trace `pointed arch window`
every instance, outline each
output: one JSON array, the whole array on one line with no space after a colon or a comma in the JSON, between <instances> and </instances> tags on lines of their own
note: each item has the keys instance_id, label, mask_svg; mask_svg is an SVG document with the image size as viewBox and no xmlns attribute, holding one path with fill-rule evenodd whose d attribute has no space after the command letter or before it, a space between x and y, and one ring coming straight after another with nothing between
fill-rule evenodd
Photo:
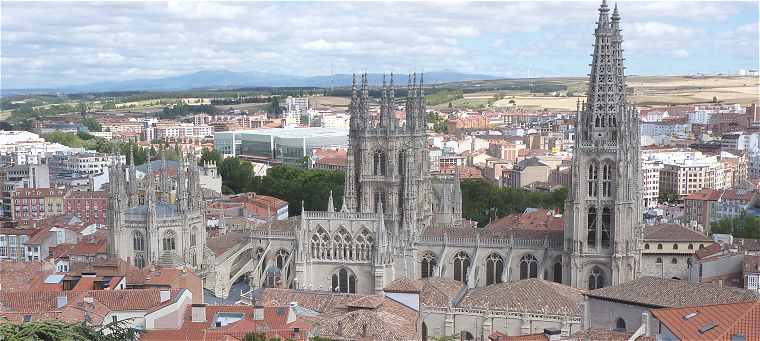
<instances>
[{"instance_id":1,"label":"pointed arch window","mask_svg":"<svg viewBox=\"0 0 760 341\"><path fill-rule=\"evenodd\" d=\"M553 281L557 283L562 283L562 277L563 271L561 261L560 263L559 261L554 264L553 269Z\"/></svg>"},{"instance_id":2,"label":"pointed arch window","mask_svg":"<svg viewBox=\"0 0 760 341\"><path fill-rule=\"evenodd\" d=\"M139 231L135 231L133 235L133 250L136 252L140 252L145 251L145 241L143 233Z\"/></svg>"},{"instance_id":3,"label":"pointed arch window","mask_svg":"<svg viewBox=\"0 0 760 341\"><path fill-rule=\"evenodd\" d=\"M612 193L612 164L604 162L603 166L602 175L602 195L605 197L610 197Z\"/></svg>"},{"instance_id":4,"label":"pointed arch window","mask_svg":"<svg viewBox=\"0 0 760 341\"><path fill-rule=\"evenodd\" d=\"M604 207L602 211L602 217L601 224L602 222L601 231L601 246L604 248L610 248L610 232L612 221L611 211L609 207Z\"/></svg>"},{"instance_id":5,"label":"pointed arch window","mask_svg":"<svg viewBox=\"0 0 760 341\"><path fill-rule=\"evenodd\" d=\"M398 173L399 175L403 175L405 174L406 162L406 154L404 151L400 151L398 157Z\"/></svg>"},{"instance_id":6,"label":"pointed arch window","mask_svg":"<svg viewBox=\"0 0 760 341\"><path fill-rule=\"evenodd\" d=\"M329 247L330 243L330 237L326 230L323 227L319 226L316 233L312 235L311 242L311 254L313 258L320 259L330 259L330 251Z\"/></svg>"},{"instance_id":7,"label":"pointed arch window","mask_svg":"<svg viewBox=\"0 0 760 341\"><path fill-rule=\"evenodd\" d=\"M344 260L350 260L353 258L352 241L351 235L346 231L346 229L341 227L339 231L334 235L333 240L333 254L335 255L335 259Z\"/></svg>"},{"instance_id":8,"label":"pointed arch window","mask_svg":"<svg viewBox=\"0 0 760 341\"><path fill-rule=\"evenodd\" d=\"M486 261L486 285L496 284L502 282L502 278L504 267L504 263L503 258L499 255L494 253L494 254L489 255Z\"/></svg>"},{"instance_id":9,"label":"pointed arch window","mask_svg":"<svg viewBox=\"0 0 760 341\"><path fill-rule=\"evenodd\" d=\"M596 197L598 194L598 182L597 184L598 176L598 166L593 162L589 164L588 175L588 197Z\"/></svg>"},{"instance_id":10,"label":"pointed arch window","mask_svg":"<svg viewBox=\"0 0 760 341\"><path fill-rule=\"evenodd\" d=\"M433 277L434 270L436 265L436 260L435 255L430 251L428 251L423 254L421 261L421 277L424 278Z\"/></svg>"},{"instance_id":11,"label":"pointed arch window","mask_svg":"<svg viewBox=\"0 0 760 341\"><path fill-rule=\"evenodd\" d=\"M197 228L195 227L193 227L191 231L190 238L190 246L196 246L196 240Z\"/></svg>"},{"instance_id":12,"label":"pointed arch window","mask_svg":"<svg viewBox=\"0 0 760 341\"><path fill-rule=\"evenodd\" d=\"M174 231L172 230L168 230L164 235L162 239L163 252L164 251L175 251L176 249L176 236Z\"/></svg>"},{"instance_id":13,"label":"pointed arch window","mask_svg":"<svg viewBox=\"0 0 760 341\"><path fill-rule=\"evenodd\" d=\"M277 252L276 257L276 265L278 269L282 270L286 264L287 261L289 256L289 252L283 249L281 249Z\"/></svg>"},{"instance_id":14,"label":"pointed arch window","mask_svg":"<svg viewBox=\"0 0 760 341\"><path fill-rule=\"evenodd\" d=\"M459 281L463 281L461 282L467 283L467 273L469 269L470 263L470 258L468 254L463 251L461 251L454 255L454 280Z\"/></svg>"},{"instance_id":15,"label":"pointed arch window","mask_svg":"<svg viewBox=\"0 0 760 341\"><path fill-rule=\"evenodd\" d=\"M386 175L386 158L385 154L382 150L378 150L374 153L373 160L374 170L373 174L376 175Z\"/></svg>"},{"instance_id":16,"label":"pointed arch window","mask_svg":"<svg viewBox=\"0 0 760 341\"><path fill-rule=\"evenodd\" d=\"M596 248L597 228L597 212L595 207L589 207L587 217L587 233L588 231L587 240L588 247L592 248Z\"/></svg>"},{"instance_id":17,"label":"pointed arch window","mask_svg":"<svg viewBox=\"0 0 760 341\"><path fill-rule=\"evenodd\" d=\"M594 267L593 267L589 275L589 290L599 289L604 287L605 280L603 271L598 267L596 266Z\"/></svg>"},{"instance_id":18,"label":"pointed arch window","mask_svg":"<svg viewBox=\"0 0 760 341\"><path fill-rule=\"evenodd\" d=\"M538 270L538 261L536 257L532 255L523 255L520 260L520 279L537 278Z\"/></svg>"},{"instance_id":19,"label":"pointed arch window","mask_svg":"<svg viewBox=\"0 0 760 341\"><path fill-rule=\"evenodd\" d=\"M360 261L365 261L371 259L371 254L374 244L374 240L369 231L365 227L356 238L355 249L355 260Z\"/></svg>"},{"instance_id":20,"label":"pointed arch window","mask_svg":"<svg viewBox=\"0 0 760 341\"><path fill-rule=\"evenodd\" d=\"M356 278L352 271L345 268L341 268L336 272L332 276L332 288L331 288L333 292L348 293L356 293Z\"/></svg>"},{"instance_id":21,"label":"pointed arch window","mask_svg":"<svg viewBox=\"0 0 760 341\"><path fill-rule=\"evenodd\" d=\"M144 255L141 251L140 253L136 253L134 262L136 267L141 268L145 267L145 262Z\"/></svg>"}]
</instances>

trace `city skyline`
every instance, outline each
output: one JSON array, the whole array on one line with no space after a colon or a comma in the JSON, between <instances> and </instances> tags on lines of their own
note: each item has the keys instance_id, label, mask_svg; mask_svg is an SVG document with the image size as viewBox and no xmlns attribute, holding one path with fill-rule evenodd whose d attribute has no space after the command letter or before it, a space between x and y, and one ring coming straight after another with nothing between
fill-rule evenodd
<instances>
[{"instance_id":1,"label":"city skyline","mask_svg":"<svg viewBox=\"0 0 760 341\"><path fill-rule=\"evenodd\" d=\"M588 47L593 44L593 30L583 24L595 19L594 10L598 2L543 2L463 3L284 3L208 3L144 2L91 4L81 3L2 3L2 88L51 88L98 82L168 77L211 69L311 76L365 71L406 73L415 70L448 70L513 78L559 76L585 76L588 71ZM622 24L627 61L627 74L656 75L705 73L730 73L758 67L757 2L685 2L618 2L624 16Z\"/></svg>"}]
</instances>

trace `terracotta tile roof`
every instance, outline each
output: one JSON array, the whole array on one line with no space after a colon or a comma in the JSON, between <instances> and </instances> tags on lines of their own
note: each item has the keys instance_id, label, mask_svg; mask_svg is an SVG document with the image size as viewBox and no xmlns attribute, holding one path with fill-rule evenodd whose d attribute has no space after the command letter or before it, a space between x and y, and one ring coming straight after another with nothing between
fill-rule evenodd
<instances>
[{"instance_id":1,"label":"terracotta tile roof","mask_svg":"<svg viewBox=\"0 0 760 341\"><path fill-rule=\"evenodd\" d=\"M91 256L102 255L107 254L107 233L105 230L101 230L92 235L86 236L81 240L72 248L68 252L69 255Z\"/></svg>"},{"instance_id":2,"label":"terracotta tile roof","mask_svg":"<svg viewBox=\"0 0 760 341\"><path fill-rule=\"evenodd\" d=\"M58 319L73 319L72 316L64 316L68 305L84 302L86 297L92 297L93 302L99 302L93 309L102 311L106 309L116 311L134 310L139 311L154 311L176 301L185 289L170 289L170 299L164 302L160 302L160 290L149 289L103 290L79 291L43 292L28 292L24 291L14 292L0 291L0 305L2 309L0 316L8 316L22 314L32 314L41 317L54 317ZM69 303L62 308L57 308L57 297L62 295L66 296Z\"/></svg>"},{"instance_id":3,"label":"terracotta tile roof","mask_svg":"<svg viewBox=\"0 0 760 341\"><path fill-rule=\"evenodd\" d=\"M420 336L416 326L418 316L417 312L401 304L389 299L384 299L382 305L376 309L362 309L326 316L318 322L319 336L330 338L374 340L419 340Z\"/></svg>"},{"instance_id":4,"label":"terracotta tile roof","mask_svg":"<svg viewBox=\"0 0 760 341\"><path fill-rule=\"evenodd\" d=\"M0 290L5 291L9 291L30 290L30 283L42 283L50 275L54 273L55 269L55 265L47 262L5 262L0 262Z\"/></svg>"},{"instance_id":5,"label":"terracotta tile roof","mask_svg":"<svg viewBox=\"0 0 760 341\"><path fill-rule=\"evenodd\" d=\"M715 201L719 200L721 195L721 191L708 188L706 188L696 192L692 193L687 196L684 200L692 200L711 201Z\"/></svg>"},{"instance_id":6,"label":"terracotta tile roof","mask_svg":"<svg viewBox=\"0 0 760 341\"><path fill-rule=\"evenodd\" d=\"M541 208L542 209L528 209L524 212L519 214L511 214L494 221L482 228L452 228L449 226L441 226L431 225L422 232L422 236L442 236L445 234L451 237L473 237L479 233L481 238L510 238L543 239L547 237L551 239L562 239L564 232L564 220L562 215L557 214L553 211Z\"/></svg>"},{"instance_id":7,"label":"terracotta tile roof","mask_svg":"<svg viewBox=\"0 0 760 341\"><path fill-rule=\"evenodd\" d=\"M718 243L713 243L711 244L706 246L702 249L696 250L695 255L697 259L702 259L718 254L722 252L724 248L724 246Z\"/></svg>"},{"instance_id":8,"label":"terracotta tile roof","mask_svg":"<svg viewBox=\"0 0 760 341\"><path fill-rule=\"evenodd\" d=\"M423 306L432 307L447 307L456 302L452 301L466 288L462 282L451 279L439 278L426 278L421 280L423 285L420 297L420 302Z\"/></svg>"},{"instance_id":9,"label":"terracotta tile roof","mask_svg":"<svg viewBox=\"0 0 760 341\"><path fill-rule=\"evenodd\" d=\"M671 279L667 279L645 276L621 284L590 291L585 294L590 297L624 302L652 307L683 307L695 305L721 304L754 301L760 299L759 292L744 289L728 287L722 287L714 285Z\"/></svg>"},{"instance_id":10,"label":"terracotta tile roof","mask_svg":"<svg viewBox=\"0 0 760 341\"><path fill-rule=\"evenodd\" d=\"M729 341L733 335L743 335L746 340L760 340L760 302L751 302L677 308L658 309L652 310L653 316L666 326L673 334L681 340L700 341L724 340ZM706 328L714 323L712 328L700 333L701 328Z\"/></svg>"},{"instance_id":11,"label":"terracotta tile roof","mask_svg":"<svg viewBox=\"0 0 760 341\"><path fill-rule=\"evenodd\" d=\"M230 231L225 234L217 237L208 238L206 246L213 251L216 256L220 256L225 252L235 246L248 240L248 235L238 232Z\"/></svg>"},{"instance_id":12,"label":"terracotta tile roof","mask_svg":"<svg viewBox=\"0 0 760 341\"><path fill-rule=\"evenodd\" d=\"M563 341L628 341L632 335L632 333L598 329L588 329L579 331L566 338L562 338ZM635 340L638 341L655 341L655 337L646 338L640 337Z\"/></svg>"},{"instance_id":13,"label":"terracotta tile roof","mask_svg":"<svg viewBox=\"0 0 760 341\"><path fill-rule=\"evenodd\" d=\"M744 267L743 271L746 272L756 272L754 273L760 272L760 255L745 255L744 258Z\"/></svg>"},{"instance_id":14,"label":"terracotta tile roof","mask_svg":"<svg viewBox=\"0 0 760 341\"><path fill-rule=\"evenodd\" d=\"M424 285L423 281L419 280L412 280L405 277L394 280L390 283L383 289L385 292L408 293L420 293Z\"/></svg>"},{"instance_id":15,"label":"terracotta tile roof","mask_svg":"<svg viewBox=\"0 0 760 341\"><path fill-rule=\"evenodd\" d=\"M644 240L665 241L700 241L709 242L712 240L704 235L685 226L673 224L659 224L657 225L646 226L644 230Z\"/></svg>"},{"instance_id":16,"label":"terracotta tile roof","mask_svg":"<svg viewBox=\"0 0 760 341\"><path fill-rule=\"evenodd\" d=\"M515 282L502 283L469 290L458 305L460 307L478 309L558 315L583 316L582 305L584 300L583 293L584 291L557 283L536 279L528 279Z\"/></svg>"},{"instance_id":17,"label":"terracotta tile roof","mask_svg":"<svg viewBox=\"0 0 760 341\"><path fill-rule=\"evenodd\" d=\"M288 289L270 288L265 288L258 299L256 301L265 306L286 306L291 302L298 302L299 306L321 313L332 314L338 312L345 311L348 304L366 296L375 296L373 295L343 294L333 293L325 291L297 291Z\"/></svg>"},{"instance_id":18,"label":"terracotta tile roof","mask_svg":"<svg viewBox=\"0 0 760 341\"><path fill-rule=\"evenodd\" d=\"M373 296L368 296L362 297L350 302L346 303L346 306L352 308L359 308L374 309L378 307L383 304L384 298L380 296L376 296L372 295Z\"/></svg>"},{"instance_id":19,"label":"terracotta tile roof","mask_svg":"<svg viewBox=\"0 0 760 341\"><path fill-rule=\"evenodd\" d=\"M509 336L503 333L497 331L488 336L489 340L494 341L548 341L549 339L542 333L517 336Z\"/></svg>"}]
</instances>

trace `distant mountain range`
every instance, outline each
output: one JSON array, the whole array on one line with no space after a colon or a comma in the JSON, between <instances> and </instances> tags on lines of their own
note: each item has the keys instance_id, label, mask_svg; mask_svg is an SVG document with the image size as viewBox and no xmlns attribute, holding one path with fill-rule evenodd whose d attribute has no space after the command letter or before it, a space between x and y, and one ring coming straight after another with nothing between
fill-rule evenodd
<instances>
[{"instance_id":1,"label":"distant mountain range","mask_svg":"<svg viewBox=\"0 0 760 341\"><path fill-rule=\"evenodd\" d=\"M71 86L58 89L12 89L3 90L3 95L9 95L15 93L61 92L67 93L86 92L135 91L168 91L198 89L240 88L251 87L339 87L350 86L352 82L352 74L341 74L317 76L299 76L258 72L237 72L226 70L204 70L192 73L164 78L148 79L139 79L123 81L110 81ZM495 76L478 74L467 74L454 71L444 70L424 73L424 80L426 84L431 84L477 80L490 80L504 78ZM371 85L381 85L383 74L367 74ZM395 85L403 87L407 85L407 74L394 76Z\"/></svg>"}]
</instances>

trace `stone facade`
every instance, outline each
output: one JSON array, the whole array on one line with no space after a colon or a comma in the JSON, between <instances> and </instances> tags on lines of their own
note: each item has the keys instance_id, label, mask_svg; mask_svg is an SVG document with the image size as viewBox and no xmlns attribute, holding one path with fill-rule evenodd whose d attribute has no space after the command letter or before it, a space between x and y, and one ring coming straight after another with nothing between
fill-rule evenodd
<instances>
[{"instance_id":1,"label":"stone facade","mask_svg":"<svg viewBox=\"0 0 760 341\"><path fill-rule=\"evenodd\" d=\"M206 252L206 223L204 211L205 202L202 197L199 181L200 176L196 160L192 156L188 162L182 160L178 169L176 179L170 181L166 171L166 166L162 168L158 184L151 175L138 180L134 163L130 163L128 170L116 162L112 166L114 171L110 172L109 225L109 254L125 260L141 268L151 264L166 266L189 265L196 269L202 269ZM171 196L171 182L176 183L175 196Z\"/></svg>"},{"instance_id":2,"label":"stone facade","mask_svg":"<svg viewBox=\"0 0 760 341\"><path fill-rule=\"evenodd\" d=\"M633 106L626 101L626 90L619 23L620 17L616 7L610 18L608 6L603 2L599 10L599 17L595 34L596 40L591 69L587 102L578 108L577 131L572 186L565 210L565 277L568 283L575 287L592 289L620 283L636 278L640 273L640 244L642 233L642 209L640 184L639 117Z\"/></svg>"}]
</instances>

